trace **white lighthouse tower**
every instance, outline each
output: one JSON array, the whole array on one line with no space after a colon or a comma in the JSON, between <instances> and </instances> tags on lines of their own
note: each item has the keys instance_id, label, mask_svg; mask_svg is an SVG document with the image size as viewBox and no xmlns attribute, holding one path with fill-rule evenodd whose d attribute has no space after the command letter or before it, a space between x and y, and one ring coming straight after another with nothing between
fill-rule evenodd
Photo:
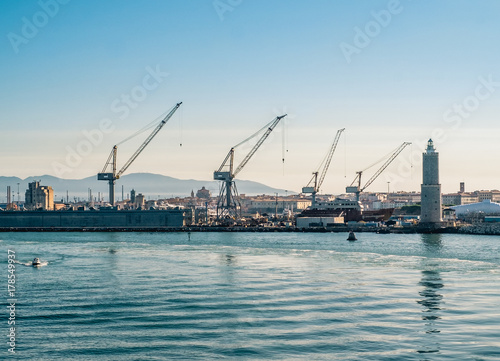
<instances>
[{"instance_id":1,"label":"white lighthouse tower","mask_svg":"<svg viewBox=\"0 0 500 361\"><path fill-rule=\"evenodd\" d=\"M432 228L440 227L442 219L441 214L441 186L439 183L439 156L434 147L432 139L428 140L426 152L423 153L423 182L421 186L421 215L420 222L421 226Z\"/></svg>"}]
</instances>

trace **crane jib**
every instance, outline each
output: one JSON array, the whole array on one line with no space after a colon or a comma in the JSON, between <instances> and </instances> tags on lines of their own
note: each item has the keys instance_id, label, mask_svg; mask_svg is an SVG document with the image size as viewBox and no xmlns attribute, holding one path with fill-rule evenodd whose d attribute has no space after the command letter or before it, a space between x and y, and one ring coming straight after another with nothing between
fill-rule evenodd
<instances>
[{"instance_id":1,"label":"crane jib","mask_svg":"<svg viewBox=\"0 0 500 361\"><path fill-rule=\"evenodd\" d=\"M239 203L237 190L233 180L248 162L263 143L282 118L287 114L277 117L258 131L248 138L231 148L228 154L217 171L214 172L214 180L218 180L223 182L221 186L217 204L217 219L219 220L239 213ZM265 132L260 138L233 173L233 166L234 150L241 145L260 134L266 128ZM222 171L225 166L226 168L228 160L230 162L229 167L229 171Z\"/></svg>"},{"instance_id":2,"label":"crane jib","mask_svg":"<svg viewBox=\"0 0 500 361\"><path fill-rule=\"evenodd\" d=\"M118 172L116 172L116 160L117 146L115 145L108 159L102 172L98 174L98 180L107 180L109 183L110 204L114 207L114 186L115 180L119 179L120 177L134 161L161 129L167 121L171 118L183 102L178 102L173 108L152 132L135 152ZM108 173L107 174L106 170L109 165L112 165L112 172Z\"/></svg>"}]
</instances>

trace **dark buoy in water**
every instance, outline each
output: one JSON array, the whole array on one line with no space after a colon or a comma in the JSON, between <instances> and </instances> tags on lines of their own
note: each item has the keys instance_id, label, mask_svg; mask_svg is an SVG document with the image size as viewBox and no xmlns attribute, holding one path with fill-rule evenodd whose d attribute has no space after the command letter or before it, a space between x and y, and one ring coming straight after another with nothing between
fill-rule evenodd
<instances>
[{"instance_id":1,"label":"dark buoy in water","mask_svg":"<svg viewBox=\"0 0 500 361\"><path fill-rule=\"evenodd\" d=\"M353 231L350 231L347 239L349 241L353 241L357 240L357 239Z\"/></svg>"}]
</instances>

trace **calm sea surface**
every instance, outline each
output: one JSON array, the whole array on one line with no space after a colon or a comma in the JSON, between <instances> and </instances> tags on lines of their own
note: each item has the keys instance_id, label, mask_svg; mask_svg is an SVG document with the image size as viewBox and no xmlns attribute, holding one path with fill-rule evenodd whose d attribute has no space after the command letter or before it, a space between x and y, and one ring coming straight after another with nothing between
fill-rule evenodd
<instances>
[{"instance_id":1,"label":"calm sea surface","mask_svg":"<svg viewBox=\"0 0 500 361\"><path fill-rule=\"evenodd\" d=\"M3 341L0 359L41 360L415 360L500 360L500 237L459 235L408 235L359 233L357 242L346 242L347 234L325 233L117 233L2 233L0 239L3 278L1 324ZM14 250L18 261L25 263L37 256L49 264L38 269L16 264L16 355L8 353L7 249Z\"/></svg>"}]
</instances>

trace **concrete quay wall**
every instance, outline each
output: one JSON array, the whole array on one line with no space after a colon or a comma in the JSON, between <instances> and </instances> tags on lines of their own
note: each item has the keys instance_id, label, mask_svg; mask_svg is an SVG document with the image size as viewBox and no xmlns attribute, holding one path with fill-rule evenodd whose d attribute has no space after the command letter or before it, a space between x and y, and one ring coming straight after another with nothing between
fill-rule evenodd
<instances>
[{"instance_id":1,"label":"concrete quay wall","mask_svg":"<svg viewBox=\"0 0 500 361\"><path fill-rule=\"evenodd\" d=\"M181 210L155 210L135 211L102 210L100 211L6 211L0 212L0 228L27 229L46 229L97 228L101 229L106 228L125 228L129 229L154 227L157 228L178 228L184 226L184 212Z\"/></svg>"}]
</instances>

